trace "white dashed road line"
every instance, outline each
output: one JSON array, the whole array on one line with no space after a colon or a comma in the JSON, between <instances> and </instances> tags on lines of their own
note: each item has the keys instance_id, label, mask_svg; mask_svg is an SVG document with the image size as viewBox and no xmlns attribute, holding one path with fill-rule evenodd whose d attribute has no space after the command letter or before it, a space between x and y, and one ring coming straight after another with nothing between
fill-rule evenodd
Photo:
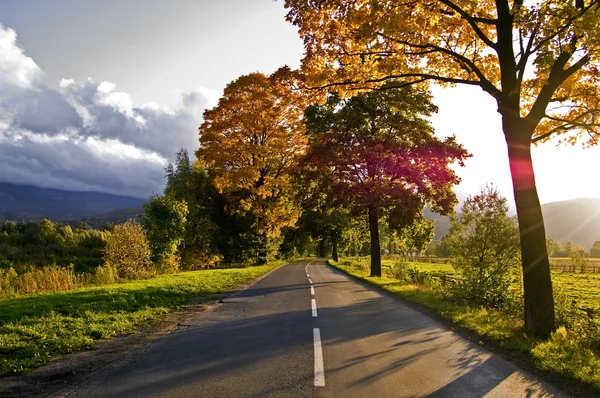
<instances>
[{"instance_id":1,"label":"white dashed road line","mask_svg":"<svg viewBox=\"0 0 600 398\"><path fill-rule=\"evenodd\" d=\"M314 387L324 387L325 385L324 367L323 358L321 343L320 328L313 328L314 350L315 354L314 359Z\"/></svg>"},{"instance_id":2,"label":"white dashed road line","mask_svg":"<svg viewBox=\"0 0 600 398\"><path fill-rule=\"evenodd\" d=\"M320 332L320 328L313 328L314 346L314 387L325 387L324 365L322 348ZM311 296L315 297L315 291L312 280L308 271L308 266L313 262L309 262L305 267L306 275L310 284ZM318 317L317 310L316 302L315 298L311 298L312 317Z\"/></svg>"}]
</instances>

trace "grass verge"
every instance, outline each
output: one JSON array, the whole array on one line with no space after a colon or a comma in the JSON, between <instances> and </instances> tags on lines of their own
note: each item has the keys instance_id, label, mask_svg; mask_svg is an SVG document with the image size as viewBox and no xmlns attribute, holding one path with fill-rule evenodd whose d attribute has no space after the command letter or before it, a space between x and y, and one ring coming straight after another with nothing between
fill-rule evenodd
<instances>
[{"instance_id":1,"label":"grass verge","mask_svg":"<svg viewBox=\"0 0 600 398\"><path fill-rule=\"evenodd\" d=\"M330 265L345 273L391 293L408 301L419 304L434 310L438 314L471 331L505 350L522 352L528 355L535 366L556 376L559 380L567 382L574 380L594 389L600 390L600 353L589 346L586 341L579 339L564 328L560 328L549 341L542 341L528 338L524 331L522 319L518 316L479 307L473 307L452 302L443 292L430 287L403 283L390 276L370 277L365 263L345 260L338 262L329 261Z\"/></svg>"},{"instance_id":2,"label":"grass verge","mask_svg":"<svg viewBox=\"0 0 600 398\"><path fill-rule=\"evenodd\" d=\"M0 300L0 376L27 372L60 355L95 348L95 341L133 332L138 328L152 325L163 315L179 308L193 299L210 297L235 288L256 278L285 263L281 261L255 267L205 270L163 275L150 279L96 287L84 288L66 292L48 293Z\"/></svg>"}]
</instances>

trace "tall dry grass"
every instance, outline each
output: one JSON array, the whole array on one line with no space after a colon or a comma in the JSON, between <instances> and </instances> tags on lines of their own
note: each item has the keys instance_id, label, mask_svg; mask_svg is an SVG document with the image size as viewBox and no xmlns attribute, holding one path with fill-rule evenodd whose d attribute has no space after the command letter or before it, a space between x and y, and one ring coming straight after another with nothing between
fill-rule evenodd
<instances>
[{"instance_id":1,"label":"tall dry grass","mask_svg":"<svg viewBox=\"0 0 600 398\"><path fill-rule=\"evenodd\" d=\"M39 268L32 268L20 274L16 272L14 268L9 268L8 270L0 269L0 298L5 298L26 295L32 295L41 293L73 290L81 287L114 283L118 281L117 272L107 264L97 268L94 273L75 274L72 266L67 268L56 266L50 266Z\"/></svg>"}]
</instances>

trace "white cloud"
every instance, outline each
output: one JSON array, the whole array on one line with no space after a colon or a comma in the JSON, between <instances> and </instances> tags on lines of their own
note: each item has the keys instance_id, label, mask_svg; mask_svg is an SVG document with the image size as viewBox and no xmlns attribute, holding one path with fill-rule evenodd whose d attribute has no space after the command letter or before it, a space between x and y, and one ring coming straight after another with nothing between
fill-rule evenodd
<instances>
[{"instance_id":1,"label":"white cloud","mask_svg":"<svg viewBox=\"0 0 600 398\"><path fill-rule=\"evenodd\" d=\"M14 30L6 28L0 24L0 88L4 82L24 87L30 87L38 80L41 75L41 70L33 60L25 55L23 50L17 44L17 35Z\"/></svg>"},{"instance_id":2,"label":"white cloud","mask_svg":"<svg viewBox=\"0 0 600 398\"><path fill-rule=\"evenodd\" d=\"M0 87L2 91L0 98L0 181L63 189L90 190L143 197L153 192L161 192L164 185L164 167L182 146L193 152L198 146L197 129L201 122L201 114L205 108L216 104L219 95L215 91L201 88L182 94L180 105L174 109L163 108L155 103L147 103L140 107L134 106L130 94L116 90L117 86L110 82L95 83L91 78L80 84L69 78L59 81L60 91L49 88L41 80L42 71L31 58L27 57L18 45L15 32L0 25Z\"/></svg>"}]
</instances>

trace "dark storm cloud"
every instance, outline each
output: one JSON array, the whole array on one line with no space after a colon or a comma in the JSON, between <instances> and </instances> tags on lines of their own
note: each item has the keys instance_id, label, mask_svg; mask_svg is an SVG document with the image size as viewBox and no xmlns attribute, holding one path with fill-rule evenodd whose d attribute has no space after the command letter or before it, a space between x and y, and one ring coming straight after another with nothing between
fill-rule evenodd
<instances>
[{"instance_id":1,"label":"dark storm cloud","mask_svg":"<svg viewBox=\"0 0 600 398\"><path fill-rule=\"evenodd\" d=\"M0 181L74 190L91 190L144 197L154 192L161 192L164 185L164 167L180 147L185 147L192 151L198 146L197 131L201 110L215 102L215 93L201 89L182 95L181 104L177 109L164 109L153 103L135 108L128 93L119 92L114 84L106 82L99 83L89 80L81 84L68 80L61 81L60 90L51 89L41 81L43 73L31 58L27 57L17 44L15 32L0 25Z\"/></svg>"}]
</instances>

